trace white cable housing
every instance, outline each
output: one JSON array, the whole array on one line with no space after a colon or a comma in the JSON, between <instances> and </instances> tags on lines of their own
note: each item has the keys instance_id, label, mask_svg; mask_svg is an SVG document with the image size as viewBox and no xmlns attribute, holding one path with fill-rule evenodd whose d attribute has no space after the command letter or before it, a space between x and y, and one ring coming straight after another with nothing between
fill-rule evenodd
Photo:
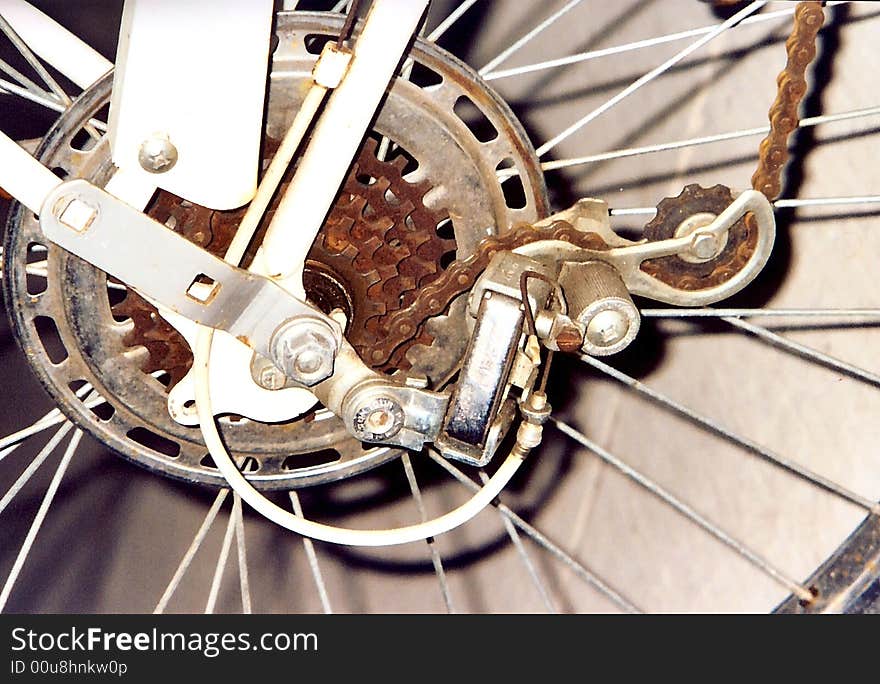
<instances>
[{"instance_id":1,"label":"white cable housing","mask_svg":"<svg viewBox=\"0 0 880 684\"><path fill-rule=\"evenodd\" d=\"M208 449L216 465L233 490L257 512L279 525L304 536L334 544L371 547L390 546L419 541L445 533L471 520L497 497L519 468L524 459L512 452L479 492L462 506L432 520L405 527L382 530L362 530L335 527L304 519L280 507L265 497L252 486L241 473L223 444L215 423L211 402L208 363L213 336L213 329L202 327L199 331L194 352L193 368L195 375L196 404L201 430Z\"/></svg>"}]
</instances>

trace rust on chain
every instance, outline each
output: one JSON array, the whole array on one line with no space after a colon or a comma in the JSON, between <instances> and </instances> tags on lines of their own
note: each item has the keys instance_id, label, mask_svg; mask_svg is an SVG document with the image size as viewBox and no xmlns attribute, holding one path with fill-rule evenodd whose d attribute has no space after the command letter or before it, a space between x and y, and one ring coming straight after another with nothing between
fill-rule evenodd
<instances>
[{"instance_id":1,"label":"rust on chain","mask_svg":"<svg viewBox=\"0 0 880 684\"><path fill-rule=\"evenodd\" d=\"M489 237L481 241L475 252L466 259L452 262L439 278L423 289L410 305L383 317L380 322L385 337L374 346L367 361L372 364L380 364L390 358L395 349L416 335L418 326L429 318L441 314L455 297L469 290L495 254L501 251L508 251L539 240L558 240L574 244L582 248L600 251L609 249L607 243L596 233L579 231L566 222L557 221L544 228L523 224L506 235Z\"/></svg>"},{"instance_id":2,"label":"rust on chain","mask_svg":"<svg viewBox=\"0 0 880 684\"><path fill-rule=\"evenodd\" d=\"M380 318L411 303L419 292L442 274L445 256L454 252L456 241L437 232L448 215L444 210L428 209L422 200L432 187L428 181L409 181L404 176L407 161L400 153L385 162L377 157L377 141L371 137L366 140L306 260L303 281L308 298L322 310L343 309L349 322L346 337L365 360L373 346L381 340ZM124 299L113 306L113 314L119 319L130 318L133 325L122 341L126 347L145 347L148 353L143 360L142 371L149 373L163 369L170 376L169 389L190 371L192 355L184 339L149 303L131 291ZM224 254L246 210L215 211L161 191L148 209L148 215L217 256ZM413 327L416 333L401 341L390 359L372 367L388 372L408 368L405 353L412 344L431 344L432 338L419 325ZM253 244L259 244L267 224L271 221L277 201L290 179L286 178L264 218ZM277 141L267 140L265 155L269 159L277 147ZM246 256L248 262L254 255L253 245Z\"/></svg>"},{"instance_id":3,"label":"rust on chain","mask_svg":"<svg viewBox=\"0 0 880 684\"><path fill-rule=\"evenodd\" d=\"M800 2L795 10L793 30L786 42L787 62L777 78L777 95L769 111L770 131L759 147L759 162L752 179L752 186L772 202L781 192L783 170L788 158L789 138L799 125L799 107L807 91L806 70L815 57L817 34L824 22L824 11L820 2ZM705 263L692 263L675 256L646 260L640 267L643 272L677 289L691 291L717 286L733 278L751 259L757 244L757 226L753 214L747 214L728 232L726 248L717 256ZM718 216L734 199L729 188L719 185L711 188L689 185L676 198L665 198L657 205L657 215L644 227L644 237L651 241L673 238L682 221L695 214L705 211Z\"/></svg>"},{"instance_id":4,"label":"rust on chain","mask_svg":"<svg viewBox=\"0 0 880 684\"><path fill-rule=\"evenodd\" d=\"M788 159L788 138L799 125L798 109L807 91L806 70L815 57L817 36L825 20L822 2L800 2L795 10L793 30L786 43L787 63L777 79L778 88L776 98L769 112L770 132L759 146L759 165L752 179L752 187L766 196L768 200L774 201L781 191L783 168Z\"/></svg>"},{"instance_id":5,"label":"rust on chain","mask_svg":"<svg viewBox=\"0 0 880 684\"><path fill-rule=\"evenodd\" d=\"M393 350L416 334L416 330L430 317L442 313L454 297L470 288L496 251L514 248L539 239L565 239L588 249L608 249L599 235L578 232L566 224L555 224L540 231L532 227L520 228L507 235L484 240L473 255L466 260L453 262L439 278L423 290L412 304L378 319L386 337L372 349L369 363L381 363L389 358ZM825 20L821 2L800 2L795 12L793 30L786 43L787 63L777 79L778 91L769 115L771 132L759 147L759 164L752 180L753 187L772 200L780 193L782 180L782 171L788 157L787 148L789 137L799 124L798 109L807 89L806 70L815 57L817 34ZM753 216L749 213L729 232L727 247L715 258L703 264L692 264L674 256L644 261L641 268L650 275L676 288L691 291L716 286L734 277L749 262L757 243L757 227ZM677 198L667 198L659 205L658 214L646 227L645 237L651 241L672 238L682 219L707 209L703 202L710 202L716 215L734 200L730 190L722 186L704 188L689 185ZM562 230L564 238L553 234Z\"/></svg>"}]
</instances>

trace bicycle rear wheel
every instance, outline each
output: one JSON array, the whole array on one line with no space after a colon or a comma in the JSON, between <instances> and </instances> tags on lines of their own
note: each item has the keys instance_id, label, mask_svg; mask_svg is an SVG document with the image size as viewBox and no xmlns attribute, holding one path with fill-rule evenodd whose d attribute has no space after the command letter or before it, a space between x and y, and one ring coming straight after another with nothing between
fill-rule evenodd
<instances>
[{"instance_id":1,"label":"bicycle rear wheel","mask_svg":"<svg viewBox=\"0 0 880 684\"><path fill-rule=\"evenodd\" d=\"M209 529L196 558L167 605L184 610L214 610L235 610L248 592L258 610L340 610L724 610L867 610L877 592L878 517L868 514L880 491L880 470L872 456L878 379L871 371L878 308L871 278L873 179L871 142L876 140L870 71L860 68L877 32L877 12L867 4L845 3L831 7L804 115L819 120L799 133L778 218L783 236L766 274L720 313L684 317L644 302L646 329L634 347L611 365L558 362L551 398L563 418L592 439L552 432L529 471L504 499L511 509L487 510L471 523L434 541L379 553L305 544L248 515L246 551L237 513ZM721 22L706 5L682 1L674 4L543 3L540 8L511 2L435 3L426 28L429 36L462 11L437 40L477 67L519 117L547 166L548 189L557 208L583 195L608 198L621 230L638 230L650 216L646 209L692 182L747 188L760 132L702 144L684 142L764 125L790 24L787 3L774 3L557 143L556 136L704 33L667 40L664 36ZM62 487L9 595L8 610L151 610L164 599L209 505L209 518L230 498L142 474L96 448L88 457L81 448L64 481L81 484L74 490ZM309 515L341 524L393 526L411 522L423 503L432 515L458 504L468 491L428 458L412 456L409 463L396 460L352 481L298 493ZM21 398L6 411L9 433L50 408L9 348L3 375ZM14 539L25 539L52 471L45 466L7 509L4 523ZM102 542L96 553L66 545L68 528ZM15 481L27 461L19 457L34 444L0 465L5 484ZM229 554L235 553L248 575L222 581ZM83 595L74 575L103 577L98 590ZM2 568L15 568L21 546L13 543L2 553ZM576 54L570 65L541 65L548 57ZM92 511L121 503L120 514L97 518ZM827 199L834 209L803 206L811 199ZM836 487L836 494L810 473L822 473ZM792 586L816 596L791 596Z\"/></svg>"}]
</instances>

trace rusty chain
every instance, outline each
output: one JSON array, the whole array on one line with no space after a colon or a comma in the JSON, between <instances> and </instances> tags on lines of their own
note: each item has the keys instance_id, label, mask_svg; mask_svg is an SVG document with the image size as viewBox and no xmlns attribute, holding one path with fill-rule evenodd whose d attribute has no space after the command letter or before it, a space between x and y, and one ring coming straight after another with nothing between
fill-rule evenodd
<instances>
[{"instance_id":1,"label":"rusty chain","mask_svg":"<svg viewBox=\"0 0 880 684\"><path fill-rule=\"evenodd\" d=\"M815 57L817 35L824 22L825 16L821 2L802 2L797 5L794 17L794 28L786 43L787 63L777 79L777 95L769 113L771 131L759 146L759 165L752 179L752 187L766 196L768 200L776 200L781 190L783 168L788 158L788 144L790 135L797 129L799 122L798 108L807 91L806 70Z\"/></svg>"},{"instance_id":2,"label":"rusty chain","mask_svg":"<svg viewBox=\"0 0 880 684\"><path fill-rule=\"evenodd\" d=\"M525 226L516 228L508 234L485 239L468 259L452 262L440 277L419 293L418 297L406 307L393 312L381 320L383 338L372 348L368 362L374 364L386 362L395 349L413 337L428 318L442 313L455 297L465 292L471 287L497 251L514 249L524 244L542 239L563 239L583 247L593 249L607 249L607 245L597 234L581 233L570 226L558 222L543 228ZM758 167L752 179L753 187L773 201L781 190L783 168L788 158L787 142L799 123L798 109L807 90L806 69L815 57L817 35L824 22L822 2L800 2L795 12L793 30L786 43L787 63L777 79L777 94L769 114L771 133L760 143ZM751 216L743 218L745 228L738 231L743 244L730 244L736 261L729 263L723 254L708 264L711 272L704 278L714 284L732 277L747 262L755 242ZM692 273L677 273L672 267L672 261L681 261L674 256L645 262L646 271L671 285L691 290L706 286L703 278L696 281Z\"/></svg>"}]
</instances>

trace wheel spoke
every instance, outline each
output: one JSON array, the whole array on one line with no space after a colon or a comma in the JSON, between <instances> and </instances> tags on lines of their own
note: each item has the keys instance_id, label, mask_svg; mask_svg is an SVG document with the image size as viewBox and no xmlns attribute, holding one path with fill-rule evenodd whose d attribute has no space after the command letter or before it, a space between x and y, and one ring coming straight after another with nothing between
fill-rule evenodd
<instances>
[{"instance_id":1,"label":"wheel spoke","mask_svg":"<svg viewBox=\"0 0 880 684\"><path fill-rule=\"evenodd\" d=\"M555 13L551 15L500 53L479 70L480 75L491 72L494 68L503 62L528 43L550 26L579 4L583 0L570 0L568 3Z\"/></svg>"},{"instance_id":2,"label":"wheel spoke","mask_svg":"<svg viewBox=\"0 0 880 684\"><path fill-rule=\"evenodd\" d=\"M66 109L65 105L52 98L32 92L27 89L0 78L0 92L5 92L9 94L13 94L43 106L59 113L64 113ZM107 124L96 119L90 119L89 125L99 131L107 131Z\"/></svg>"},{"instance_id":3,"label":"wheel spoke","mask_svg":"<svg viewBox=\"0 0 880 684\"><path fill-rule=\"evenodd\" d=\"M5 61L0 58L0 71L2 71L12 78L29 91L37 95L51 98L52 94L39 87L37 84Z\"/></svg>"},{"instance_id":4,"label":"wheel spoke","mask_svg":"<svg viewBox=\"0 0 880 684\"><path fill-rule=\"evenodd\" d=\"M65 473L84 433L77 429L69 441L67 448L51 481L24 541L10 571L0 594L0 613L4 610L10 594L33 545L35 539L50 508Z\"/></svg>"},{"instance_id":5,"label":"wheel spoke","mask_svg":"<svg viewBox=\"0 0 880 684\"><path fill-rule=\"evenodd\" d=\"M215 609L220 589L225 568L227 564L233 538L235 534L236 518L234 511L231 511L229 517L221 548L216 565L210 588L209 595L204 612L206 614L213 614Z\"/></svg>"},{"instance_id":6,"label":"wheel spoke","mask_svg":"<svg viewBox=\"0 0 880 684\"><path fill-rule=\"evenodd\" d=\"M50 90L65 108L70 107L72 100L69 96L52 76L5 18L0 14L0 29L5 34ZM83 129L96 141L100 140L101 134L90 124L86 124Z\"/></svg>"},{"instance_id":7,"label":"wheel spoke","mask_svg":"<svg viewBox=\"0 0 880 684\"><path fill-rule=\"evenodd\" d=\"M241 498L236 492L233 499L233 515L235 518L235 535L237 546L237 550L241 597L242 601L242 609L244 614L252 614L252 606L247 561L244 524L242 505Z\"/></svg>"},{"instance_id":8,"label":"wheel spoke","mask_svg":"<svg viewBox=\"0 0 880 684\"><path fill-rule=\"evenodd\" d=\"M593 110L536 149L538 157L543 156L569 137L625 99L645 85L656 79L681 61L700 48L739 23L767 3L763 0L757 0L735 14L714 29L709 33L635 81L629 86L597 108Z\"/></svg>"},{"instance_id":9,"label":"wheel spoke","mask_svg":"<svg viewBox=\"0 0 880 684\"><path fill-rule=\"evenodd\" d=\"M880 195L873 195L871 196L863 196L849 197L841 196L837 197L815 198L793 199L781 199L774 202L775 208L790 208L814 206L858 205L872 204L876 204L880 203Z\"/></svg>"},{"instance_id":10,"label":"wheel spoke","mask_svg":"<svg viewBox=\"0 0 880 684\"><path fill-rule=\"evenodd\" d=\"M25 469L12 485L0 501L0 513L2 513L9 504L22 489L47 458L52 454L60 442L74 425L65 419L63 424Z\"/></svg>"},{"instance_id":11,"label":"wheel spoke","mask_svg":"<svg viewBox=\"0 0 880 684\"><path fill-rule=\"evenodd\" d=\"M15 30L4 17L0 14L0 29L39 76L52 92L65 106L69 107L71 103L71 99L52 76Z\"/></svg>"},{"instance_id":12,"label":"wheel spoke","mask_svg":"<svg viewBox=\"0 0 880 684\"><path fill-rule=\"evenodd\" d=\"M808 318L853 317L873 319L880 318L880 309L850 309L846 308L836 309L720 309L705 308L685 309L653 309L647 308L640 311L642 317L667 319L672 318L748 318L752 317L789 318Z\"/></svg>"},{"instance_id":13,"label":"wheel spoke","mask_svg":"<svg viewBox=\"0 0 880 684\"><path fill-rule=\"evenodd\" d=\"M736 318L726 317L721 320L739 329L747 332L775 346L799 355L817 364L825 366L880 388L880 375L873 373L802 344L786 338L763 327Z\"/></svg>"},{"instance_id":14,"label":"wheel spoke","mask_svg":"<svg viewBox=\"0 0 880 684\"><path fill-rule=\"evenodd\" d=\"M313 541L307 537L302 537L303 545L314 581L318 592L324 614L332 614L333 612L321 570L319 564ZM290 490L289 495L294 513L303 518L303 512L299 498L295 491Z\"/></svg>"},{"instance_id":15,"label":"wheel spoke","mask_svg":"<svg viewBox=\"0 0 880 684\"><path fill-rule=\"evenodd\" d=\"M433 538L427 538L426 542L428 547L435 573L437 577L446 611L451 614L455 612L450 593L446 576L440 555L437 549ZM404 453L401 458L410 489L422 522L426 522L428 518L421 492L408 454Z\"/></svg>"},{"instance_id":16,"label":"wheel spoke","mask_svg":"<svg viewBox=\"0 0 880 684\"><path fill-rule=\"evenodd\" d=\"M478 0L463 0L455 9L428 34L427 40L435 42L441 38L467 10L471 8Z\"/></svg>"},{"instance_id":17,"label":"wheel spoke","mask_svg":"<svg viewBox=\"0 0 880 684\"><path fill-rule=\"evenodd\" d=\"M177 568L153 612L155 614L163 614L168 603L179 585L191 564L194 557L210 530L217 515L229 493L229 489L223 489L218 492L203 522Z\"/></svg>"},{"instance_id":18,"label":"wheel spoke","mask_svg":"<svg viewBox=\"0 0 880 684\"><path fill-rule=\"evenodd\" d=\"M648 491L656 496L683 516L726 545L782 585L801 600L810 602L813 597L810 591L739 540L733 537L655 482L591 441L581 433L560 420L551 417L551 421L560 431L598 456L601 460L610 465Z\"/></svg>"},{"instance_id":19,"label":"wheel spoke","mask_svg":"<svg viewBox=\"0 0 880 684\"><path fill-rule=\"evenodd\" d=\"M648 48L710 33L719 25L711 25L633 42L607 48L599 49L503 70L496 70L483 74L483 78L488 81L500 79L573 64L607 56ZM784 9L748 17L739 24L743 26L788 17L794 14L795 9ZM827 2L827 7L846 3L842 1Z\"/></svg>"},{"instance_id":20,"label":"wheel spoke","mask_svg":"<svg viewBox=\"0 0 880 684\"><path fill-rule=\"evenodd\" d=\"M866 196L814 198L792 199L780 199L773 202L774 207L778 209L816 206L863 205L880 204L880 195L868 195ZM655 207L638 207L634 208L617 208L608 210L611 216L655 215L656 211Z\"/></svg>"},{"instance_id":21,"label":"wheel spoke","mask_svg":"<svg viewBox=\"0 0 880 684\"><path fill-rule=\"evenodd\" d=\"M66 417L56 408L51 410L31 425L0 439L0 462L26 439L48 428L66 421ZM95 394L88 397L84 403L86 407L91 408L105 402L105 400ZM87 384L76 391L75 396L81 398L92 391L91 386Z\"/></svg>"},{"instance_id":22,"label":"wheel spoke","mask_svg":"<svg viewBox=\"0 0 880 684\"><path fill-rule=\"evenodd\" d=\"M657 144L623 149L580 157L542 162L542 170L548 171L605 161L685 148L749 137L765 136L770 130L769 126L760 126L751 128ZM880 115L880 107L871 107L834 114L805 118L799 122L798 128L806 128L829 123Z\"/></svg>"},{"instance_id":23,"label":"wheel spoke","mask_svg":"<svg viewBox=\"0 0 880 684\"><path fill-rule=\"evenodd\" d=\"M623 611L631 613L638 613L642 612L633 602L626 598L584 565L573 557L552 541L544 534L531 525L502 502L497 501L494 505L501 515L509 520L514 526L525 534L546 551L558 559L578 576L581 580L598 591ZM435 450L430 449L426 452L431 459L472 492L477 492L480 487Z\"/></svg>"},{"instance_id":24,"label":"wheel spoke","mask_svg":"<svg viewBox=\"0 0 880 684\"><path fill-rule=\"evenodd\" d=\"M624 216L647 215L652 215L656 214L656 207L639 207L637 208L613 208L609 209L609 215L614 216Z\"/></svg>"},{"instance_id":25,"label":"wheel spoke","mask_svg":"<svg viewBox=\"0 0 880 684\"><path fill-rule=\"evenodd\" d=\"M506 531L541 598L548 613L555 614L557 612L553 603L550 597L550 593L533 562L516 528L508 516L501 514L501 519ZM488 482L489 477L482 469L479 473L480 478L484 485Z\"/></svg>"},{"instance_id":26,"label":"wheel spoke","mask_svg":"<svg viewBox=\"0 0 880 684\"><path fill-rule=\"evenodd\" d=\"M880 513L880 505L823 476L815 473L801 465L779 455L749 439L739 435L718 422L700 414L597 359L586 355L580 355L579 359L643 396L685 418L710 432L723 438L770 463L819 487L859 506L873 513Z\"/></svg>"}]
</instances>

